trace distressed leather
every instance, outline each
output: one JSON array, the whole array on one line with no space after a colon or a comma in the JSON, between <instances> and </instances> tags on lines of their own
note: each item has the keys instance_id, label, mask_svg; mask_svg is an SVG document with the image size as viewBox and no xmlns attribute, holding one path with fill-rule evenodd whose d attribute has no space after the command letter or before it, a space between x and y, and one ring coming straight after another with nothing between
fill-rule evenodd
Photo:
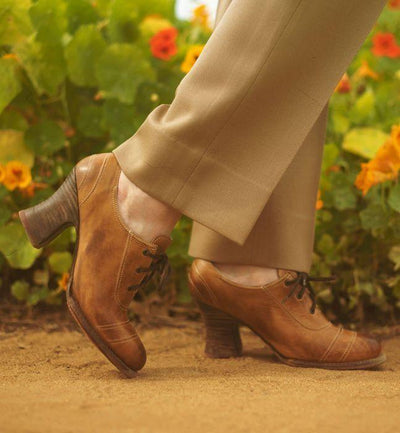
<instances>
[{"instance_id":1,"label":"distressed leather","mask_svg":"<svg viewBox=\"0 0 400 433\"><path fill-rule=\"evenodd\" d=\"M125 226L120 217L117 204L117 196L120 168L113 153L92 155L80 161L76 167L76 176L79 206L79 225L78 244L71 285L72 295L90 324L105 343L127 366L136 371L142 368L146 361L146 351L134 327L128 320L127 309L134 295L134 291L128 291L128 286L140 283L146 274L135 272L138 267L148 267L153 259L142 254L145 249L153 253L162 253L170 243L170 238L161 236L148 243L140 239Z\"/></svg>"},{"instance_id":2,"label":"distressed leather","mask_svg":"<svg viewBox=\"0 0 400 433\"><path fill-rule=\"evenodd\" d=\"M285 281L293 279L297 274L289 270L278 270L279 278L274 282L258 287L248 287L231 282L223 275L209 262L198 259L193 262L189 273L192 294L195 299L220 310L232 316L249 327L265 341L271 345L279 354L288 359L324 363L344 363L362 361L376 358L381 354L382 350L380 343L369 337L333 324L326 319L321 310L317 307L314 314L309 313L312 303L311 298L306 294L299 300L295 294L287 299L287 297L293 286L285 286Z\"/></svg>"}]
</instances>

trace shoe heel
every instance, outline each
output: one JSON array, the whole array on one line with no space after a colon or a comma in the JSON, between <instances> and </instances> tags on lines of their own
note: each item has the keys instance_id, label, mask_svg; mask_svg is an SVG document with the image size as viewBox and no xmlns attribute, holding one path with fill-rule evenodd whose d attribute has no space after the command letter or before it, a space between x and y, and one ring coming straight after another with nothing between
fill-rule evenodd
<instances>
[{"instance_id":1,"label":"shoe heel","mask_svg":"<svg viewBox=\"0 0 400 433\"><path fill-rule=\"evenodd\" d=\"M212 358L225 358L242 356L242 344L239 329L239 325L238 321L220 310L198 301L199 307L203 316L206 329L206 341L205 354Z\"/></svg>"},{"instance_id":2,"label":"shoe heel","mask_svg":"<svg viewBox=\"0 0 400 433\"><path fill-rule=\"evenodd\" d=\"M78 227L79 215L77 189L75 173L75 169L73 169L58 190L48 199L37 205L19 212L19 217L24 227L30 241L34 247L40 248L46 245L65 229L69 226L73 226Z\"/></svg>"}]
</instances>

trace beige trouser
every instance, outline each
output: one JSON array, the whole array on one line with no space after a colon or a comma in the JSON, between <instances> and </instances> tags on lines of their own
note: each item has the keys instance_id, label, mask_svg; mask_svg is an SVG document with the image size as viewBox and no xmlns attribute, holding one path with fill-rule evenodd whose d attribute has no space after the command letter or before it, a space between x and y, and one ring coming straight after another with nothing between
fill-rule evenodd
<instances>
[{"instance_id":1,"label":"beige trouser","mask_svg":"<svg viewBox=\"0 0 400 433\"><path fill-rule=\"evenodd\" d=\"M190 249L190 255L220 262L251 264L309 272L314 236L315 209L329 98L339 80L371 29L387 0L221 0L218 11L218 24L196 64L179 85L173 103L160 105L148 117L136 134L115 149L114 153L125 174L144 191L177 209L195 221Z\"/></svg>"}]
</instances>

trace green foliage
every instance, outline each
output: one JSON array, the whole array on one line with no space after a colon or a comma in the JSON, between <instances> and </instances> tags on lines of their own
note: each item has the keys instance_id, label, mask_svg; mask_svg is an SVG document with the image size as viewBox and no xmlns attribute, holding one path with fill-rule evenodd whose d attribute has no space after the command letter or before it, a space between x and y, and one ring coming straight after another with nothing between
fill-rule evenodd
<instances>
[{"instance_id":1,"label":"green foliage","mask_svg":"<svg viewBox=\"0 0 400 433\"><path fill-rule=\"evenodd\" d=\"M180 67L189 46L206 42L209 32L200 26L175 19L174 0L0 0L0 166L14 160L24 162L32 171L34 192L17 190L9 191L0 183L0 266L12 276L8 289L16 299L31 306L41 302L60 303L63 283L72 261L75 232L68 229L47 247L39 251L31 246L17 218L18 210L34 205L53 193L76 163L87 155L111 150L134 134L148 114L160 104L170 103L183 76ZM335 92L332 96L320 187L323 206L317 213L313 274L338 274L341 281L330 290L324 286L318 293L319 301L331 316L343 320L361 321L372 317L376 320L397 317L400 312L400 278L395 274L400 268L400 182L390 181L372 187L364 197L354 184L362 164L371 159L389 136L392 125L400 124L400 59L377 57L371 51L372 35L377 32L393 32L400 43L400 12L386 9L349 68L350 88L348 92ZM189 302L185 270L192 260L186 255L192 222L184 217L173 232L174 241L168 252L173 269L170 288L180 302ZM167 61L154 58L148 41L155 32L173 25L178 29L178 54ZM373 75L359 75L359 69L367 61Z\"/></svg>"}]
</instances>

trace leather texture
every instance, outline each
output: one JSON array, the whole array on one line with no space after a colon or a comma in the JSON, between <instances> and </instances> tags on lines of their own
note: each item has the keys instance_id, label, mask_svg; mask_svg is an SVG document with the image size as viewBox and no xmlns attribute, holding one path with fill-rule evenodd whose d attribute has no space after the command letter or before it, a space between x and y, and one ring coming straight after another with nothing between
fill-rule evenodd
<instances>
[{"instance_id":1,"label":"leather texture","mask_svg":"<svg viewBox=\"0 0 400 433\"><path fill-rule=\"evenodd\" d=\"M170 242L170 238L162 236L148 243L140 239L125 226L118 211L117 197L120 168L113 153L92 155L80 161L76 167L76 176L79 206L79 219L78 244L71 285L72 296L79 305L86 319L114 354L118 357L130 368L136 371L142 368L146 361L146 351L134 327L128 319L127 309L134 295L134 291L128 291L128 286L139 284L146 274L136 272L137 268L150 266L152 259L142 253L147 250L154 254L162 254Z\"/></svg>"},{"instance_id":2,"label":"leather texture","mask_svg":"<svg viewBox=\"0 0 400 433\"><path fill-rule=\"evenodd\" d=\"M287 359L292 360L308 361L316 363L348 363L374 359L380 356L382 352L382 348L379 342L367 336L345 329L341 326L335 326L325 318L318 306L312 315L310 311L313 302L307 293L300 299L295 295L287 297L294 286L285 286L285 281L291 280L296 276L296 272L288 270L278 270L279 278L274 282L258 287L248 287L236 284L225 277L209 262L197 259L193 262L189 275L193 297L197 300L220 310L237 319L250 328L282 356Z\"/></svg>"}]
</instances>

